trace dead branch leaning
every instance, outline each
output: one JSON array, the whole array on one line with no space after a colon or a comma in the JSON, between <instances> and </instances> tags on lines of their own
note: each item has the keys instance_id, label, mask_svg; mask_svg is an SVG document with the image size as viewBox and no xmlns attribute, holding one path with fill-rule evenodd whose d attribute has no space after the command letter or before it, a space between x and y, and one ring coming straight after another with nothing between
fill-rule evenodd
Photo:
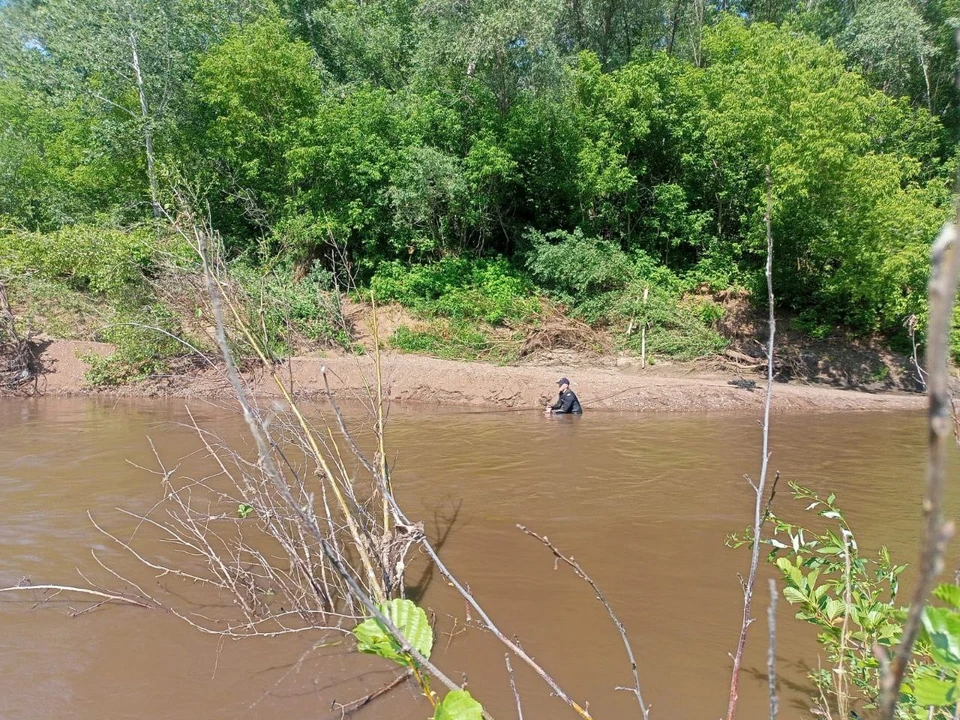
<instances>
[{"instance_id":1,"label":"dead branch leaning","mask_svg":"<svg viewBox=\"0 0 960 720\"><path fill-rule=\"evenodd\" d=\"M591 586L595 592L599 601L603 604L615 626L623 642L629 660L634 681L633 688L617 687L616 690L623 690L633 693L638 703L644 720L649 720L649 709L642 697L636 659L627 635L625 628L598 586L574 558L563 555L549 540L546 536L542 536L522 525L516 527L526 534L538 540L552 552L556 559L563 562L572 568L577 575Z\"/></svg>"},{"instance_id":2,"label":"dead branch leaning","mask_svg":"<svg viewBox=\"0 0 960 720\"><path fill-rule=\"evenodd\" d=\"M337 554L332 551L330 544L323 540L322 548L333 566L347 584L352 592L366 609L368 613L382 625L398 643L402 651L411 657L450 690L455 691L461 689L437 667L417 650L387 616L383 614L371 598L362 590L350 571L345 568ZM481 713L484 720L493 720L486 710L481 709Z\"/></svg>"},{"instance_id":3,"label":"dead branch leaning","mask_svg":"<svg viewBox=\"0 0 960 720\"><path fill-rule=\"evenodd\" d=\"M767 477L768 463L770 455L769 445L770 412L774 374L774 342L776 329L775 302L772 277L773 249L773 240L771 224L772 200L772 186L769 165L766 169L767 199L765 218L767 243L766 276L769 311L769 332L767 352L767 387L762 428L762 458L759 482L753 486L756 495L752 542L751 562L748 578L743 588L744 596L742 622L736 652L734 656L727 716L727 720L733 720L737 706L740 670L749 626L753 620L751 616L751 606L759 559L761 533L765 515L763 508L764 493Z\"/></svg>"}]
</instances>

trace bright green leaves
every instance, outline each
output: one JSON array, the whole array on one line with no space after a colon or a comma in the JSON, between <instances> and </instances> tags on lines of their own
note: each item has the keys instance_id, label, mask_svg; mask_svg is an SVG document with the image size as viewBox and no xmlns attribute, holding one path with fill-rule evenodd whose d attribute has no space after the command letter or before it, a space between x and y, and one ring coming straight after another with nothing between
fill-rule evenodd
<instances>
[{"instance_id":1,"label":"bright green leaves","mask_svg":"<svg viewBox=\"0 0 960 720\"><path fill-rule=\"evenodd\" d=\"M943 666L954 669L960 669L960 617L955 611L944 608L926 607L924 611L922 620L924 629L930 641L930 651L934 659Z\"/></svg>"},{"instance_id":2,"label":"bright green leaves","mask_svg":"<svg viewBox=\"0 0 960 720\"><path fill-rule=\"evenodd\" d=\"M947 604L955 610L960 610L960 588L956 585L951 585L943 584L934 589L933 594L936 598Z\"/></svg>"},{"instance_id":3,"label":"bright green leaves","mask_svg":"<svg viewBox=\"0 0 960 720\"><path fill-rule=\"evenodd\" d=\"M956 681L943 680L933 675L925 674L915 678L913 682L913 692L917 703L922 706L955 706L960 698Z\"/></svg>"},{"instance_id":4,"label":"bright green leaves","mask_svg":"<svg viewBox=\"0 0 960 720\"><path fill-rule=\"evenodd\" d=\"M310 46L293 38L286 23L276 18L267 17L237 31L204 54L195 77L194 96L198 106L198 115L206 121L204 137L208 155L222 158L234 178L245 190L255 192L260 202L271 210L282 204L287 187L287 154L299 144L303 132L301 123L315 113L320 96L321 78ZM225 192L236 192L239 188L226 187Z\"/></svg>"},{"instance_id":5,"label":"bright green leaves","mask_svg":"<svg viewBox=\"0 0 960 720\"><path fill-rule=\"evenodd\" d=\"M881 547L875 559L863 557L833 493L825 498L808 489L792 484L794 498L803 502L807 511L835 524L835 529L812 531L773 516L774 538L768 541L774 548L769 558L781 572L784 598L798 609L797 617L819 628L819 641L833 670L811 674L823 698L855 688L867 708L876 704L880 690L880 664L874 653L878 646L888 651L900 641L907 610L896 603L897 586L905 566L894 564L886 547ZM924 629L909 667L900 702L903 718L928 718L930 706L952 709L960 699L960 586L943 585L935 589L932 595L950 607L925 607L922 619ZM842 668L847 689L837 687L836 668Z\"/></svg>"},{"instance_id":6,"label":"bright green leaves","mask_svg":"<svg viewBox=\"0 0 960 720\"><path fill-rule=\"evenodd\" d=\"M414 674L423 692L437 706L432 720L481 720L483 707L465 690L451 690L438 705L436 696L431 690L418 664L393 633L376 618L369 618L354 628L353 632L358 640L358 651L378 656L414 670ZM399 632L413 650L427 660L430 656L433 645L433 632L424 610L408 599L392 599L378 606L378 610Z\"/></svg>"},{"instance_id":7,"label":"bright green leaves","mask_svg":"<svg viewBox=\"0 0 960 720\"><path fill-rule=\"evenodd\" d=\"M960 614L956 611L960 604L960 588L954 585L942 585L934 590L934 596L950 605L950 608L928 606L924 609L922 619L924 632L921 641L921 646L935 664L923 666L915 671L912 681L912 688L917 703L923 706L955 707L960 700L960 637Z\"/></svg>"},{"instance_id":8,"label":"bright green leaves","mask_svg":"<svg viewBox=\"0 0 960 720\"><path fill-rule=\"evenodd\" d=\"M465 690L449 691L444 699L436 708L433 720L482 720L482 707L480 703L473 699L469 692Z\"/></svg>"},{"instance_id":9,"label":"bright green leaves","mask_svg":"<svg viewBox=\"0 0 960 720\"><path fill-rule=\"evenodd\" d=\"M433 644L433 633L425 612L409 599L393 599L378 607L380 611L406 639L412 648L425 658L429 658ZM414 661L388 629L376 618L369 618L355 628L353 632L357 638L359 652L373 654L405 666L414 666Z\"/></svg>"}]
</instances>

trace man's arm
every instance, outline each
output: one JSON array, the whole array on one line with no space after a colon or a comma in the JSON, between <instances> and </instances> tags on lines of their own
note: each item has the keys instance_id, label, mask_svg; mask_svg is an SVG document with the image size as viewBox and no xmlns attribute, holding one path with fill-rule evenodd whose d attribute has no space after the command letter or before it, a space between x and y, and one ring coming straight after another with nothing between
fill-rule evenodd
<instances>
[{"instance_id":1,"label":"man's arm","mask_svg":"<svg viewBox=\"0 0 960 720\"><path fill-rule=\"evenodd\" d=\"M573 397L572 393L563 393L558 400L558 401L554 407L554 412L567 414L571 413L573 404Z\"/></svg>"}]
</instances>

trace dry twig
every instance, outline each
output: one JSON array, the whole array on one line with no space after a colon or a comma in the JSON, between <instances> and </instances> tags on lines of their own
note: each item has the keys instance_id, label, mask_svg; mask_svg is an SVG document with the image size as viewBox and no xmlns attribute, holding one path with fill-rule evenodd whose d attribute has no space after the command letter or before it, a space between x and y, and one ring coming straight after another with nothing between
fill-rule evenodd
<instances>
[{"instance_id":1,"label":"dry twig","mask_svg":"<svg viewBox=\"0 0 960 720\"><path fill-rule=\"evenodd\" d=\"M574 558L563 555L549 540L546 536L542 536L522 525L516 527L526 534L538 540L552 552L556 559L565 563L571 567L577 575L591 586L595 592L599 601L603 604L620 635L630 662L634 683L633 688L616 687L617 690L626 690L634 695L638 703L644 720L649 720L649 709L643 699L640 686L637 663L624 626L597 585Z\"/></svg>"},{"instance_id":2,"label":"dry twig","mask_svg":"<svg viewBox=\"0 0 960 720\"><path fill-rule=\"evenodd\" d=\"M770 603L768 610L768 624L769 636L768 659L768 681L770 720L776 720L779 710L779 699L777 694L776 669L776 621L777 589L775 579L769 578Z\"/></svg>"},{"instance_id":3,"label":"dry twig","mask_svg":"<svg viewBox=\"0 0 960 720\"><path fill-rule=\"evenodd\" d=\"M513 668L510 659L509 653L505 653L505 662L509 677L512 690L517 708L518 720L523 720L523 714L520 696L517 688Z\"/></svg>"},{"instance_id":4,"label":"dry twig","mask_svg":"<svg viewBox=\"0 0 960 720\"><path fill-rule=\"evenodd\" d=\"M765 515L763 508L764 492L767 478L768 462L770 457L769 444L770 413L774 372L774 342L776 329L775 304L772 276L773 250L773 240L771 224L772 198L772 187L769 165L766 169L767 191L767 206L764 218L766 227L767 247L766 268L765 272L767 285L769 312L769 332L767 352L767 385L762 428L762 460L759 482L753 486L756 495L750 568L747 580L743 587L744 597L741 629L736 651L733 657L733 665L727 715L727 720L733 720L737 706L740 671L749 626L753 620L751 616L751 606L759 559L761 533Z\"/></svg>"}]
</instances>

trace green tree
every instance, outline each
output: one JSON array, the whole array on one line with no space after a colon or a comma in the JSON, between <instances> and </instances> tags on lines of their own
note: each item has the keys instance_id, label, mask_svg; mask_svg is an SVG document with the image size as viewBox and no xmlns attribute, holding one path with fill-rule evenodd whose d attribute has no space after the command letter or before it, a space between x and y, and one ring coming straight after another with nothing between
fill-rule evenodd
<instances>
[{"instance_id":1,"label":"green tree","mask_svg":"<svg viewBox=\"0 0 960 720\"><path fill-rule=\"evenodd\" d=\"M195 102L200 156L208 164L214 187L234 203L233 208L241 217L223 218L234 232L246 225L265 232L282 217L283 208L297 192L292 184L289 155L302 146L307 131L306 126L316 114L322 90L322 73L310 45L293 38L285 21L273 16L267 16L247 26L238 28L202 56L191 91ZM318 177L309 181L327 182L328 178Z\"/></svg>"}]
</instances>

